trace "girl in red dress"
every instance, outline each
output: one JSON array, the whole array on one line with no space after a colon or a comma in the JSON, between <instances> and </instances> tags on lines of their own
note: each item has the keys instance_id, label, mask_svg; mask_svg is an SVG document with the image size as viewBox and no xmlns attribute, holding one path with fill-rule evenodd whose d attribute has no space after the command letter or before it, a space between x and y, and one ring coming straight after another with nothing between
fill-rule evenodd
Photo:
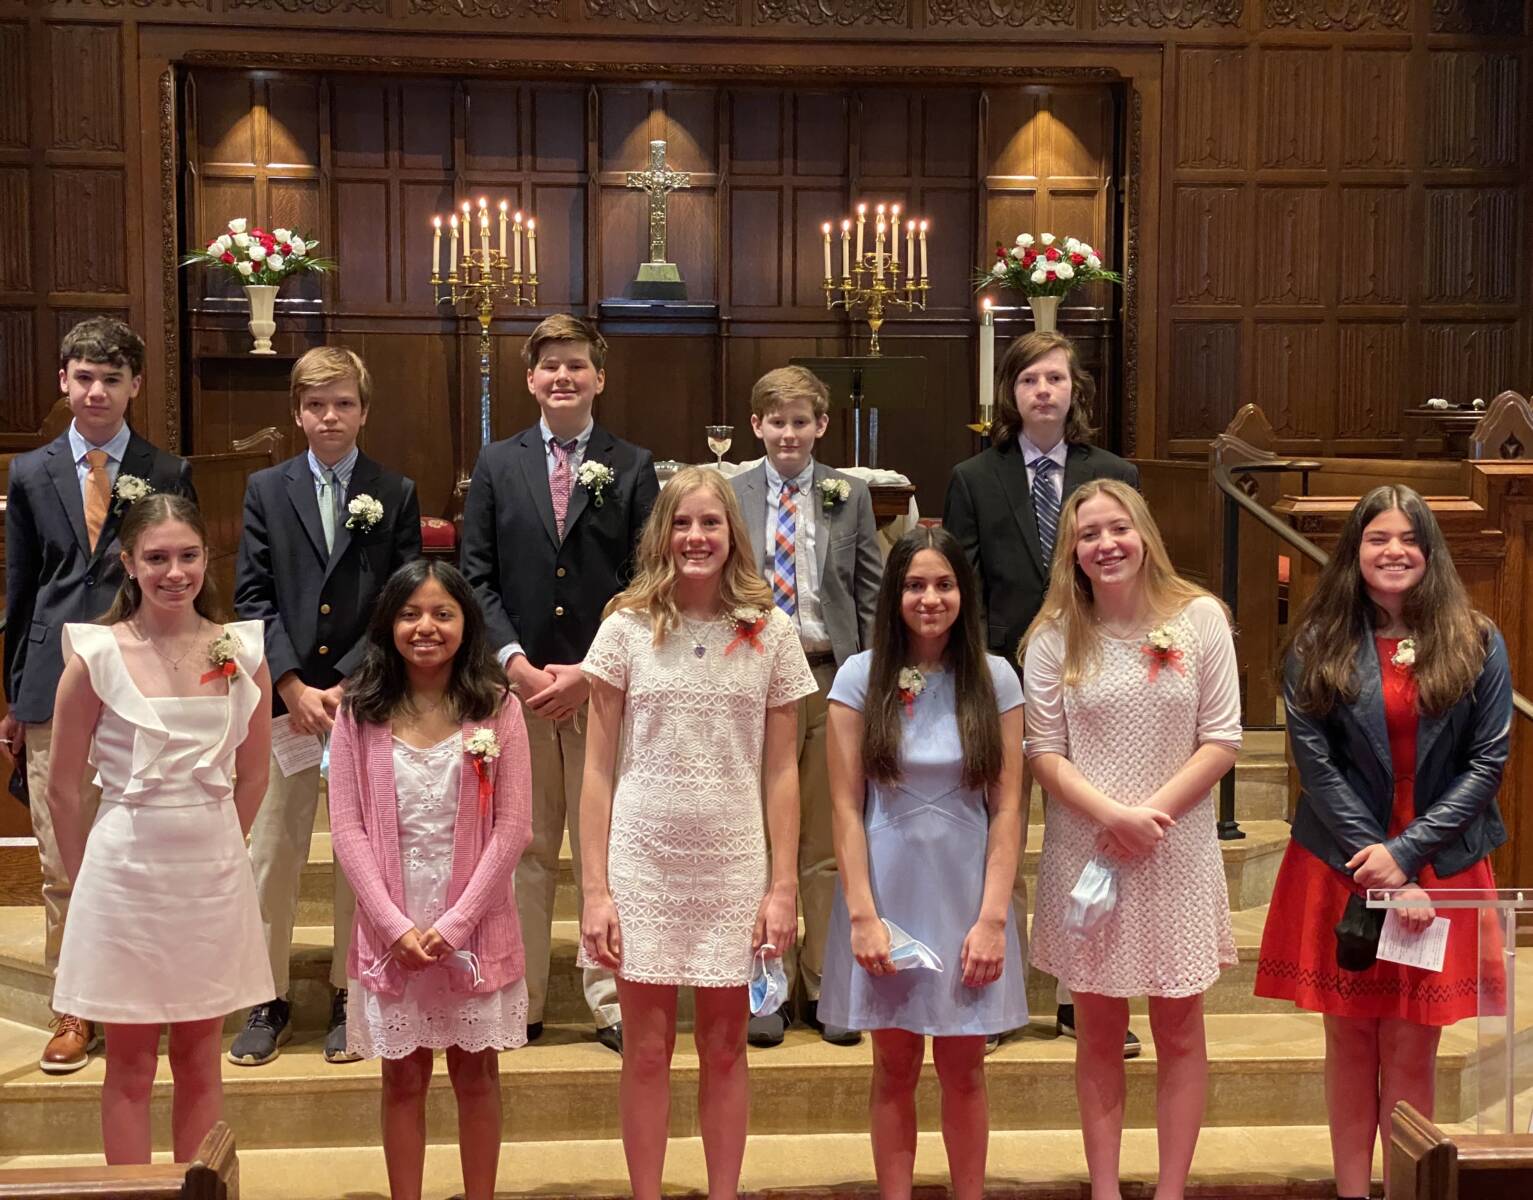
<instances>
[{"instance_id":1,"label":"girl in red dress","mask_svg":"<svg viewBox=\"0 0 1533 1200\"><path fill-rule=\"evenodd\" d=\"M1289 845L1275 885L1262 945L1255 992L1325 1014L1327 1103L1338 1197L1368 1196L1375 1134L1388 1143L1388 1117L1400 1099L1431 1116L1436 1053L1442 1026L1476 1015L1482 982L1494 991L1501 981L1494 920L1480 928L1475 909L1444 909L1450 927L1442 972L1379 961L1361 972L1338 966L1336 930L1351 894L1374 888L1494 888L1488 855L1507 839L1495 799L1509 747L1511 688L1506 647L1494 624L1471 607L1434 517L1418 493L1399 485L1378 487L1357 503L1293 633L1284 669L1288 736L1302 788ZM1424 896L1420 908L1401 910L1408 928L1424 929L1436 915Z\"/></svg>"}]
</instances>

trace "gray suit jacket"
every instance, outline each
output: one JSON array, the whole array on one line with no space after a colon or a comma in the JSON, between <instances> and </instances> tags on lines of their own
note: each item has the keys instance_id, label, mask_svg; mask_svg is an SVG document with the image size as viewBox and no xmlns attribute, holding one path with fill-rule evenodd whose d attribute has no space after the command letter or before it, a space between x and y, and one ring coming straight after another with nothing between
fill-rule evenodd
<instances>
[{"instance_id":1,"label":"gray suit jacket","mask_svg":"<svg viewBox=\"0 0 1533 1200\"><path fill-rule=\"evenodd\" d=\"M871 648L872 630L883 567L869 490L863 482L814 462L815 546L820 585L818 598L838 667L854 654ZM742 507L756 561L765 569L769 561L764 535L768 506L765 462L732 478L731 482ZM826 479L846 480L852 490L848 499L825 510L818 487Z\"/></svg>"}]
</instances>

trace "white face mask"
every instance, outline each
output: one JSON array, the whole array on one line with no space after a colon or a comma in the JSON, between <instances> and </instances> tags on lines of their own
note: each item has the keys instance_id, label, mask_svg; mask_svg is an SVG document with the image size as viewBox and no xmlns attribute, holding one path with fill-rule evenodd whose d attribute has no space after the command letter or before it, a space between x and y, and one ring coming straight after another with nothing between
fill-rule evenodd
<instances>
[{"instance_id":1,"label":"white face mask","mask_svg":"<svg viewBox=\"0 0 1533 1200\"><path fill-rule=\"evenodd\" d=\"M939 956L925 944L914 938L889 920L884 919L883 923L890 937L890 958L897 972L912 969L928 969L941 973L943 965Z\"/></svg>"},{"instance_id":2,"label":"white face mask","mask_svg":"<svg viewBox=\"0 0 1533 1200\"><path fill-rule=\"evenodd\" d=\"M774 945L766 943L755 954L749 986L750 1011L753 1016L765 1016L777 1011L788 997L788 985L780 955L768 956L768 952L776 949Z\"/></svg>"},{"instance_id":3,"label":"white face mask","mask_svg":"<svg viewBox=\"0 0 1533 1200\"><path fill-rule=\"evenodd\" d=\"M1068 898L1064 924L1066 932L1077 938L1084 938L1090 935L1114 909L1117 897L1117 867L1100 858L1093 858L1086 865Z\"/></svg>"}]
</instances>

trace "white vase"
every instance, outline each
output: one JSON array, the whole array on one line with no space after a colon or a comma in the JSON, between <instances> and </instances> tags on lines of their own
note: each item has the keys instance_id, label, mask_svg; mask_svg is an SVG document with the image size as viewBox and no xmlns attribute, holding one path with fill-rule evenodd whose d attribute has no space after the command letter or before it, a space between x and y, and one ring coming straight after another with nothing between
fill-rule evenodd
<instances>
[{"instance_id":1,"label":"white vase","mask_svg":"<svg viewBox=\"0 0 1533 1200\"><path fill-rule=\"evenodd\" d=\"M1033 314L1036 331L1053 331L1057 329L1057 315L1062 296L1037 295L1028 297L1028 302Z\"/></svg>"},{"instance_id":2,"label":"white vase","mask_svg":"<svg viewBox=\"0 0 1533 1200\"><path fill-rule=\"evenodd\" d=\"M250 353L254 355L274 355L271 339L276 329L274 318L274 305L278 289L277 285L247 285L243 288L249 301L251 316L248 327L255 341Z\"/></svg>"}]
</instances>

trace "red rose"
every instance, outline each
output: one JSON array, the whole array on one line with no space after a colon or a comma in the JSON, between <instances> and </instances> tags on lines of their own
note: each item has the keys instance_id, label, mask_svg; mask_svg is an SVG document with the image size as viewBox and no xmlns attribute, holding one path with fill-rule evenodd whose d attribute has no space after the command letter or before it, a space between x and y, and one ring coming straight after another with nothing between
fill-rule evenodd
<instances>
[{"instance_id":1,"label":"red rose","mask_svg":"<svg viewBox=\"0 0 1533 1200\"><path fill-rule=\"evenodd\" d=\"M1022 261L1023 267L1030 267L1036 260L1037 256L1035 252L1030 249L1024 253Z\"/></svg>"},{"instance_id":2,"label":"red rose","mask_svg":"<svg viewBox=\"0 0 1533 1200\"><path fill-rule=\"evenodd\" d=\"M266 236L265 232L259 228L255 228L250 231L250 236L259 239Z\"/></svg>"},{"instance_id":3,"label":"red rose","mask_svg":"<svg viewBox=\"0 0 1533 1200\"><path fill-rule=\"evenodd\" d=\"M1070 255L1070 261L1075 266L1082 266L1086 261L1085 256L1077 252Z\"/></svg>"},{"instance_id":4,"label":"red rose","mask_svg":"<svg viewBox=\"0 0 1533 1200\"><path fill-rule=\"evenodd\" d=\"M284 242L281 246L280 251L284 257L291 255L291 244Z\"/></svg>"},{"instance_id":5,"label":"red rose","mask_svg":"<svg viewBox=\"0 0 1533 1200\"><path fill-rule=\"evenodd\" d=\"M1059 260L1061 256L1059 251L1056 247L1050 246L1045 252L1045 258L1051 262L1055 262Z\"/></svg>"},{"instance_id":6,"label":"red rose","mask_svg":"<svg viewBox=\"0 0 1533 1200\"><path fill-rule=\"evenodd\" d=\"M1052 282L1056 280L1056 274L1052 269L1046 272L1046 281Z\"/></svg>"},{"instance_id":7,"label":"red rose","mask_svg":"<svg viewBox=\"0 0 1533 1200\"><path fill-rule=\"evenodd\" d=\"M228 265L234 265L235 261L235 258L231 252L225 252L220 259L221 262Z\"/></svg>"}]
</instances>

